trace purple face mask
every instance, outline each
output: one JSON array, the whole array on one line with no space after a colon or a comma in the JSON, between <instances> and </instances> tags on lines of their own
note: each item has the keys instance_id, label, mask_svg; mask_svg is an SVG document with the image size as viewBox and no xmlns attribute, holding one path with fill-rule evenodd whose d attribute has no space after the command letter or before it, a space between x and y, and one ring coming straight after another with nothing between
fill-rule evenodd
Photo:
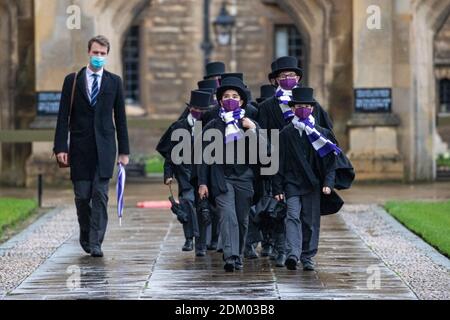
<instances>
[{"instance_id":1,"label":"purple face mask","mask_svg":"<svg viewBox=\"0 0 450 320\"><path fill-rule=\"evenodd\" d=\"M312 113L312 109L308 108L300 107L295 110L295 114L300 120L304 120L308 118Z\"/></svg>"},{"instance_id":2,"label":"purple face mask","mask_svg":"<svg viewBox=\"0 0 450 320\"><path fill-rule=\"evenodd\" d=\"M223 102L222 103L224 108L227 112L231 112L236 110L236 109L240 108L240 101L238 100L230 99L226 99L228 100L223 100Z\"/></svg>"},{"instance_id":3,"label":"purple face mask","mask_svg":"<svg viewBox=\"0 0 450 320\"><path fill-rule=\"evenodd\" d=\"M200 120L202 117L203 113L199 111L191 110L190 112L193 118L197 120Z\"/></svg>"},{"instance_id":4,"label":"purple face mask","mask_svg":"<svg viewBox=\"0 0 450 320\"><path fill-rule=\"evenodd\" d=\"M287 78L289 79L283 79L279 81L280 83L281 88L283 88L285 90L291 90L298 84L297 79L293 78L294 79Z\"/></svg>"}]
</instances>

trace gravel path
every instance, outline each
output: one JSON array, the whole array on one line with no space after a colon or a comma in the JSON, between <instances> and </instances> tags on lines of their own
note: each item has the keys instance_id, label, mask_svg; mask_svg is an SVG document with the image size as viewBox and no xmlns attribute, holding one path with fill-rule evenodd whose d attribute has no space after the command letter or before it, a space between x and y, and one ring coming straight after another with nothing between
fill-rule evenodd
<instances>
[{"instance_id":1,"label":"gravel path","mask_svg":"<svg viewBox=\"0 0 450 320\"><path fill-rule=\"evenodd\" d=\"M342 211L342 215L345 221L380 258L395 272L400 276L403 280L416 294L421 299L431 300L444 299L450 299L450 260L438 253L435 249L424 243L421 239L405 228L388 214L380 207L376 205L346 205Z\"/></svg>"},{"instance_id":2,"label":"gravel path","mask_svg":"<svg viewBox=\"0 0 450 320\"><path fill-rule=\"evenodd\" d=\"M23 232L8 241L0 246L0 301L9 292L15 288L32 273L66 241L75 231L77 225L73 207L61 207L48 213L39 219L31 226Z\"/></svg>"}]
</instances>

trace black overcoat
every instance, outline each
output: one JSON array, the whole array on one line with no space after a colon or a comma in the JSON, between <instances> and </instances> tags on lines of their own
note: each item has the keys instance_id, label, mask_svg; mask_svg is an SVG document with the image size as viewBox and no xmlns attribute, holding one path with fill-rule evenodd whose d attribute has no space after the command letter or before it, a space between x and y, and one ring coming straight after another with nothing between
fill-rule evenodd
<instances>
[{"instance_id":1,"label":"black overcoat","mask_svg":"<svg viewBox=\"0 0 450 320\"><path fill-rule=\"evenodd\" d=\"M70 122L70 144L68 144L68 120L72 88L75 73L66 76L63 84L54 142L54 154L65 152L69 154L71 173L71 180L76 181L84 180L93 181L97 166L101 178L112 178L117 156L116 134L118 143L118 153L126 155L130 154L122 81L120 77L105 70L104 71L96 106L92 108L88 95L86 79L86 67L79 71L76 81L76 87Z\"/></svg>"}]
</instances>

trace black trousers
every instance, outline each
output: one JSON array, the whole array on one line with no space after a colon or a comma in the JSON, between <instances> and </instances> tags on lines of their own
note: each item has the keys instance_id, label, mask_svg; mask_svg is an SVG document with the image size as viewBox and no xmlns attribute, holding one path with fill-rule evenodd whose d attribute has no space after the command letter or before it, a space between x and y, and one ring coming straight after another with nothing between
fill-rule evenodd
<instances>
[{"instance_id":1,"label":"black trousers","mask_svg":"<svg viewBox=\"0 0 450 320\"><path fill-rule=\"evenodd\" d=\"M243 255L244 248L248 230L249 215L254 192L253 187L253 173L250 169L240 176L234 176L226 177L226 184L228 191L216 197L217 211L219 215L221 244L223 249L224 259L232 257L239 257Z\"/></svg>"},{"instance_id":2,"label":"black trousers","mask_svg":"<svg viewBox=\"0 0 450 320\"><path fill-rule=\"evenodd\" d=\"M80 241L90 245L91 250L95 248L101 248L107 228L108 216L107 210L108 206L108 201L109 179L101 178L100 179L98 169L97 170L93 181L73 181L73 183L78 220L80 228Z\"/></svg>"}]
</instances>

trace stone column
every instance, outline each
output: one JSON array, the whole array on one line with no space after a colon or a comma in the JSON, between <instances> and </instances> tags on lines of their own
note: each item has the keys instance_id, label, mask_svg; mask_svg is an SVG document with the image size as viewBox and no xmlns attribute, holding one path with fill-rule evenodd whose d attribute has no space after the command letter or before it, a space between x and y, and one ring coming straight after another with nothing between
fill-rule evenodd
<instances>
[{"instance_id":1,"label":"stone column","mask_svg":"<svg viewBox=\"0 0 450 320\"><path fill-rule=\"evenodd\" d=\"M355 89L367 88L372 89L393 87L393 18L392 20L394 2L382 0L354 0L353 5L353 83ZM402 180L404 175L404 164L398 149L397 128L399 124L398 117L391 112L375 113L354 113L348 124L349 128L350 149L349 156L356 169L358 180ZM367 22L371 14L367 12L368 8L373 5L377 6L381 15L381 29L369 29Z\"/></svg>"}]
</instances>

